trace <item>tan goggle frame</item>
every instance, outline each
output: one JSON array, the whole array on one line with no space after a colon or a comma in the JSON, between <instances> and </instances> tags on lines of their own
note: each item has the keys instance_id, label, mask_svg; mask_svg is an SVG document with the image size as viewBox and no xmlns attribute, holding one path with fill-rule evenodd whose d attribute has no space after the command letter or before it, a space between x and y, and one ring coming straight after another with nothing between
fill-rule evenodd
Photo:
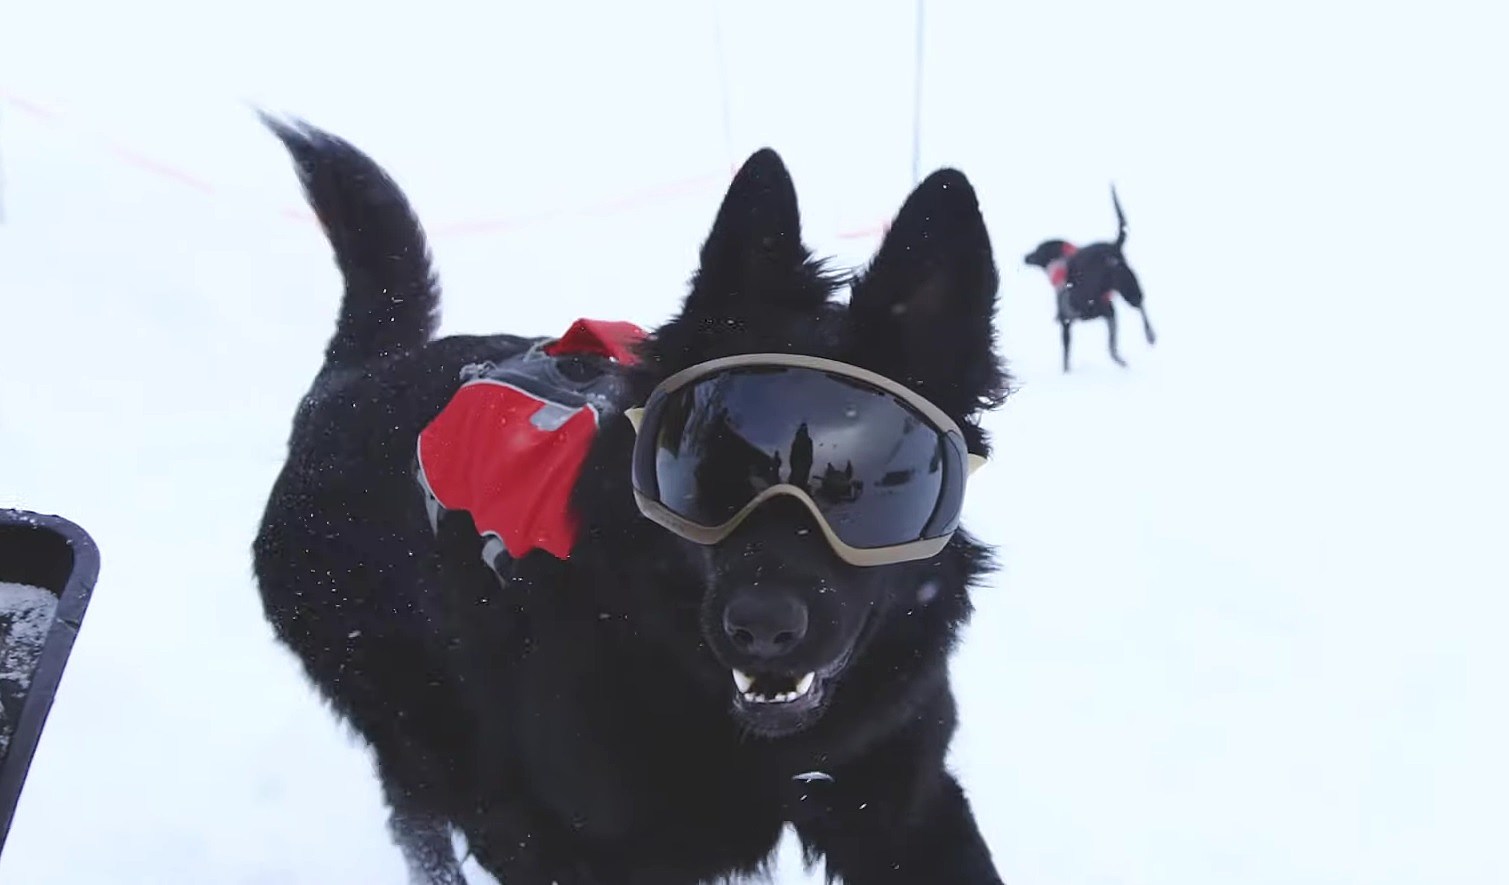
<instances>
[{"instance_id":1,"label":"tan goggle frame","mask_svg":"<svg viewBox=\"0 0 1509 885\"><path fill-rule=\"evenodd\" d=\"M682 517L633 486L633 493L639 509L649 519L692 542L710 546L725 541L758 506L776 496L786 495L797 499L811 512L829 545L844 562L858 567L877 566L929 558L944 550L954 532L886 547L862 548L850 546L838 537L815 501L805 489L784 482L763 490L721 526L705 526ZM857 380L883 390L919 411L941 431L965 439L954 420L926 398L887 377L847 363L801 354L761 353L725 357L694 365L667 378L650 394L650 402L696 380L725 369L744 366L809 368ZM985 457L966 451L965 483L984 463ZM638 407L625 410L625 416L638 434L646 409Z\"/></svg>"}]
</instances>

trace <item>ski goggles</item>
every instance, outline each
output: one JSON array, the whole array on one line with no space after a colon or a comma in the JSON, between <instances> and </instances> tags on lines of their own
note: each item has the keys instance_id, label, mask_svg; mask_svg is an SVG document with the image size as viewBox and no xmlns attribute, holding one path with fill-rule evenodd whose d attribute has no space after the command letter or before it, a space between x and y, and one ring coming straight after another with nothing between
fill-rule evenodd
<instances>
[{"instance_id":1,"label":"ski goggles","mask_svg":"<svg viewBox=\"0 0 1509 885\"><path fill-rule=\"evenodd\" d=\"M637 433L632 459L632 485L637 504L644 516L685 539L708 546L723 542L758 506L780 495L793 497L808 508L836 555L854 566L875 566L928 558L942 551L958 528L967 478L985 459L968 452L960 427L935 404L891 379L846 363L806 355L752 354L711 360L671 375L652 392L644 407L625 412Z\"/></svg>"}]
</instances>

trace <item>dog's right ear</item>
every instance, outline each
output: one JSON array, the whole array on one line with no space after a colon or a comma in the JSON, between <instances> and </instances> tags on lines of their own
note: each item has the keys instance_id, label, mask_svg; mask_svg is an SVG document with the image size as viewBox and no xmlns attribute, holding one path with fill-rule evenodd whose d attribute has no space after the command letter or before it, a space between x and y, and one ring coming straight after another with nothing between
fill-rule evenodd
<instances>
[{"instance_id":1,"label":"dog's right ear","mask_svg":"<svg viewBox=\"0 0 1509 885\"><path fill-rule=\"evenodd\" d=\"M646 362L664 375L705 360L736 353L789 350L793 347L794 331L812 331L811 318L824 307L837 283L803 245L795 188L784 164L775 151L765 148L752 155L734 177L701 250L700 263L678 316L656 329L641 351Z\"/></svg>"},{"instance_id":2,"label":"dog's right ear","mask_svg":"<svg viewBox=\"0 0 1509 885\"><path fill-rule=\"evenodd\" d=\"M729 187L710 233L701 249L700 264L684 306L684 315L721 316L744 314L763 305L776 304L805 308L826 299L826 290L816 291L808 284L810 254L801 242L801 227L795 187L784 163L775 151L766 147L752 155L737 173Z\"/></svg>"},{"instance_id":3,"label":"dog's right ear","mask_svg":"<svg viewBox=\"0 0 1509 885\"><path fill-rule=\"evenodd\" d=\"M853 283L849 315L862 364L914 388L953 416L967 420L1003 399L1006 379L995 345L994 316L999 279L986 226L973 188L962 173L948 168L934 173L917 186L900 209L871 264Z\"/></svg>"}]
</instances>

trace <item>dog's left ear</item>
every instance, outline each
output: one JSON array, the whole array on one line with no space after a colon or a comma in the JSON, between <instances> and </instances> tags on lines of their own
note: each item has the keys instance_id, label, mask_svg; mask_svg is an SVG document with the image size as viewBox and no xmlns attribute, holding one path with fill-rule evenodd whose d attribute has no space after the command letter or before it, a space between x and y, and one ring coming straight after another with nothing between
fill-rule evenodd
<instances>
[{"instance_id":1,"label":"dog's left ear","mask_svg":"<svg viewBox=\"0 0 1509 885\"><path fill-rule=\"evenodd\" d=\"M858 353L864 364L917 390L951 415L967 418L1002 401L1007 382L995 349L994 316L999 279L988 234L973 187L962 173L946 168L932 174L915 189L899 211L873 261L853 285L849 312Z\"/></svg>"}]
</instances>

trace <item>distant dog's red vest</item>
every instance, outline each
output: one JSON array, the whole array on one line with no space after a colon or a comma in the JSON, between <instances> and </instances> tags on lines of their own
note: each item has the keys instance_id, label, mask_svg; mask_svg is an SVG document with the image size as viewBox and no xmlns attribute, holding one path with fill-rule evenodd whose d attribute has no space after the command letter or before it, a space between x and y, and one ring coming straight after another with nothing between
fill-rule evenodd
<instances>
[{"instance_id":1,"label":"distant dog's red vest","mask_svg":"<svg viewBox=\"0 0 1509 885\"><path fill-rule=\"evenodd\" d=\"M1052 284L1056 291L1062 291L1067 285L1069 261L1078 250L1073 244L1065 243L1062 248L1060 256L1049 263L1046 270Z\"/></svg>"},{"instance_id":2,"label":"distant dog's red vest","mask_svg":"<svg viewBox=\"0 0 1509 885\"><path fill-rule=\"evenodd\" d=\"M1075 246L1065 242L1062 247L1060 257L1050 261L1045 270L1056 293L1063 294L1068 286L1068 272L1069 262L1079 249ZM1112 301L1113 290L1108 290L1101 293L1099 297L1101 302L1108 304Z\"/></svg>"},{"instance_id":3,"label":"distant dog's red vest","mask_svg":"<svg viewBox=\"0 0 1509 885\"><path fill-rule=\"evenodd\" d=\"M631 365L637 361L632 348L647 333L631 323L580 319L557 341L541 341L524 353L495 364L483 364L462 370L464 382L438 416L421 431L418 441L418 478L429 497L432 522L438 521L437 509L467 511L492 550L484 546L484 559L493 564L498 542L515 560L536 548L562 559L568 558L576 536L576 524L567 504L602 418L623 406L614 390L618 378L607 372L588 377L568 377L560 372L554 357L591 353Z\"/></svg>"}]
</instances>

